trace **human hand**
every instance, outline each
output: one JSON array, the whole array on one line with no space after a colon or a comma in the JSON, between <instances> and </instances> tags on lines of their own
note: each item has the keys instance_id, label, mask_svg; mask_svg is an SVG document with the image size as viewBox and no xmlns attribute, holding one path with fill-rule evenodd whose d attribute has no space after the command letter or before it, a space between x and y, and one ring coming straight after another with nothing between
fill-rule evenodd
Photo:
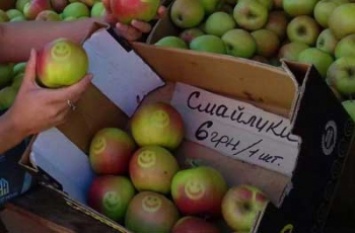
<instances>
[{"instance_id":1,"label":"human hand","mask_svg":"<svg viewBox=\"0 0 355 233\"><path fill-rule=\"evenodd\" d=\"M150 24L147 22L142 21L138 20L132 20L131 24L129 25L124 24L117 21L113 15L111 14L109 5L109 0L102 0L102 1L106 7L107 5L106 12L105 21L115 28L117 34L129 41L135 41L141 38L143 34L148 33L150 32L152 28ZM156 18L161 18L165 15L167 11L166 7L162 6L160 6L158 10Z\"/></svg>"},{"instance_id":2,"label":"human hand","mask_svg":"<svg viewBox=\"0 0 355 233\"><path fill-rule=\"evenodd\" d=\"M16 128L25 137L34 134L63 123L71 109L67 101L69 100L74 104L77 102L89 85L92 75L87 75L79 82L71 86L57 89L41 88L36 82L36 51L32 49L29 61L27 63L25 74L20 88L16 98L12 106L8 111L8 113Z\"/></svg>"}]
</instances>

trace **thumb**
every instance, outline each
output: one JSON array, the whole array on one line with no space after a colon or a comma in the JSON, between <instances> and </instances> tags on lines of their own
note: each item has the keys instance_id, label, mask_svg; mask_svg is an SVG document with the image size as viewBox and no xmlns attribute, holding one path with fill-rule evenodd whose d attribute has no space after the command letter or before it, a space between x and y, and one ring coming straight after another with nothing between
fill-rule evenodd
<instances>
[{"instance_id":1,"label":"thumb","mask_svg":"<svg viewBox=\"0 0 355 233\"><path fill-rule=\"evenodd\" d=\"M36 79L36 51L33 49L31 49L30 57L26 65L25 74L23 80L23 82L30 83L34 84Z\"/></svg>"},{"instance_id":2,"label":"thumb","mask_svg":"<svg viewBox=\"0 0 355 233\"><path fill-rule=\"evenodd\" d=\"M56 90L57 98L62 99L69 99L72 101L76 102L81 96L88 87L91 82L92 78L92 74L88 74L81 80L79 82L67 87L58 89Z\"/></svg>"}]
</instances>

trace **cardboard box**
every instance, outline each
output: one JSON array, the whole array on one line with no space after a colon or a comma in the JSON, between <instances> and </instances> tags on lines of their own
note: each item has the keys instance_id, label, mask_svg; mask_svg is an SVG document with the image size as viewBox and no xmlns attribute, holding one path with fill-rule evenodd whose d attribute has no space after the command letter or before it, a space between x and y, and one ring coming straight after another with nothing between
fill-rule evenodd
<instances>
[{"instance_id":1,"label":"cardboard box","mask_svg":"<svg viewBox=\"0 0 355 233\"><path fill-rule=\"evenodd\" d=\"M72 113L67 123L39 134L33 141L21 160L20 164L39 176L52 189L58 192L69 205L99 220L120 232L130 232L123 227L86 206L86 191L95 175L91 169L87 157L89 144L95 132L104 127L113 126L126 128L130 117L140 105L154 101L165 101L173 104L181 112L188 127L185 140L175 153L182 167L192 160L215 167L222 173L230 186L247 183L261 188L270 198L270 202L260 215L252 231L265 233L272 232L321 232L331 205L341 173L345 164L354 130L353 122L324 81L312 66L284 61L282 69L268 66L242 59L236 59L228 56L199 53L174 49L160 48L142 43L133 43L131 47L112 35L109 30L96 27L83 44L90 57L90 70L95 76L93 83L78 104L77 110ZM196 111L197 104L194 109L187 109L186 101L194 94L199 93L201 106L208 101L214 101L218 109L224 109L223 113ZM208 132L209 127L202 129L210 136L214 133L214 138L201 136L201 120L213 122L215 132ZM237 110L250 117L246 124L241 121L242 116L236 117ZM230 117L226 119L227 110L236 118ZM243 153L230 153L236 148ZM268 124L267 128L260 126L261 122ZM220 136L216 142L216 133L224 133ZM262 146L258 141L268 141ZM258 143L259 147L250 149ZM239 142L230 140L238 138ZM239 145L244 145L241 151Z\"/></svg>"}]
</instances>

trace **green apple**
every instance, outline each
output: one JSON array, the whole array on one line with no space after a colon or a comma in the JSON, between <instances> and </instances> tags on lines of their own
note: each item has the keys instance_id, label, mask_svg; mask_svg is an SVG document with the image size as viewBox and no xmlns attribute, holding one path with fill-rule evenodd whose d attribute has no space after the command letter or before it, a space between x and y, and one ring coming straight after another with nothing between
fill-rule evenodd
<instances>
[{"instance_id":1,"label":"green apple","mask_svg":"<svg viewBox=\"0 0 355 233\"><path fill-rule=\"evenodd\" d=\"M254 225L256 221L259 214L267 207L268 199L264 193L258 188L254 186L248 185L241 185L239 186L234 186L230 187L225 195L224 195L221 206L222 206L222 212L223 218L229 227L238 232L250 232Z\"/></svg>"},{"instance_id":2,"label":"green apple","mask_svg":"<svg viewBox=\"0 0 355 233\"><path fill-rule=\"evenodd\" d=\"M283 0L283 8L285 12L289 15L293 17L301 15L312 15L314 10L315 6L319 0Z\"/></svg>"},{"instance_id":3,"label":"green apple","mask_svg":"<svg viewBox=\"0 0 355 233\"><path fill-rule=\"evenodd\" d=\"M63 18L62 16L63 21L73 21L78 20L78 18L71 16L70 16Z\"/></svg>"},{"instance_id":4,"label":"green apple","mask_svg":"<svg viewBox=\"0 0 355 233\"><path fill-rule=\"evenodd\" d=\"M251 0L249 1L241 1L237 3L233 11L233 16L239 26L240 27L247 30L256 30L261 28L267 23L268 17L268 9L262 4L255 0Z\"/></svg>"},{"instance_id":5,"label":"green apple","mask_svg":"<svg viewBox=\"0 0 355 233\"><path fill-rule=\"evenodd\" d=\"M355 120L355 101L351 100L344 100L346 101L342 101L342 104L344 108L348 113L354 122Z\"/></svg>"},{"instance_id":6,"label":"green apple","mask_svg":"<svg viewBox=\"0 0 355 233\"><path fill-rule=\"evenodd\" d=\"M0 9L0 22L5 22L9 21L9 18L5 11L4 11Z\"/></svg>"},{"instance_id":7,"label":"green apple","mask_svg":"<svg viewBox=\"0 0 355 233\"><path fill-rule=\"evenodd\" d=\"M6 13L8 17L10 20L14 18L19 16L23 16L23 13L20 11L16 9L10 9L6 11Z\"/></svg>"},{"instance_id":8,"label":"green apple","mask_svg":"<svg viewBox=\"0 0 355 233\"><path fill-rule=\"evenodd\" d=\"M329 68L327 72L327 83L341 94L344 95L353 95L355 92L355 57L341 57L333 62Z\"/></svg>"},{"instance_id":9,"label":"green apple","mask_svg":"<svg viewBox=\"0 0 355 233\"><path fill-rule=\"evenodd\" d=\"M177 0L173 2L173 3L170 10L170 17L175 26L179 27L180 28L190 28L198 26L203 20L205 16L205 11L203 6L199 0Z\"/></svg>"},{"instance_id":10,"label":"green apple","mask_svg":"<svg viewBox=\"0 0 355 233\"><path fill-rule=\"evenodd\" d=\"M315 5L314 12L313 14L315 19L322 27L327 28L328 26L328 20L331 14L334 10L335 8L344 3L346 3L349 1L347 0L321 0Z\"/></svg>"},{"instance_id":11,"label":"green apple","mask_svg":"<svg viewBox=\"0 0 355 233\"><path fill-rule=\"evenodd\" d=\"M257 46L255 41L252 35L247 31L243 29L233 29L223 34L222 39L225 44L227 54L237 57L247 58L251 58L256 52Z\"/></svg>"},{"instance_id":12,"label":"green apple","mask_svg":"<svg viewBox=\"0 0 355 233\"><path fill-rule=\"evenodd\" d=\"M0 90L0 111L3 110L7 109L12 106L12 105L16 98L17 92L15 89L10 86L7 86Z\"/></svg>"},{"instance_id":13,"label":"green apple","mask_svg":"<svg viewBox=\"0 0 355 233\"><path fill-rule=\"evenodd\" d=\"M287 27L287 33L288 39L292 42L301 42L309 45L313 45L315 44L317 39L320 32L320 28L316 21L311 17L306 15L302 15L296 17L291 20Z\"/></svg>"},{"instance_id":14,"label":"green apple","mask_svg":"<svg viewBox=\"0 0 355 233\"><path fill-rule=\"evenodd\" d=\"M205 12L207 15L211 14L216 11L219 5L220 3L221 5L221 0L200 0L200 1L204 8Z\"/></svg>"},{"instance_id":15,"label":"green apple","mask_svg":"<svg viewBox=\"0 0 355 233\"><path fill-rule=\"evenodd\" d=\"M198 37L197 37L190 42L189 48L192 50L197 51L208 52L212 53L225 54L226 52L225 44L224 43L220 37L213 35L202 35Z\"/></svg>"},{"instance_id":16,"label":"green apple","mask_svg":"<svg viewBox=\"0 0 355 233\"><path fill-rule=\"evenodd\" d=\"M185 41L183 41L180 37L174 36L166 36L162 38L155 43L156 46L166 47L177 48L184 49L188 49L188 47Z\"/></svg>"},{"instance_id":17,"label":"green apple","mask_svg":"<svg viewBox=\"0 0 355 233\"><path fill-rule=\"evenodd\" d=\"M106 11L104 6L102 2L98 2L94 3L94 4L91 9L90 16L93 17L103 17L105 15Z\"/></svg>"},{"instance_id":18,"label":"green apple","mask_svg":"<svg viewBox=\"0 0 355 233\"><path fill-rule=\"evenodd\" d=\"M298 57L301 52L309 47L307 44L299 42L291 42L289 43L283 44L279 50L278 56L281 60L281 58L292 61L297 61L298 59Z\"/></svg>"},{"instance_id":19,"label":"green apple","mask_svg":"<svg viewBox=\"0 0 355 233\"><path fill-rule=\"evenodd\" d=\"M16 75L14 75L12 82L11 87L17 91L18 91L22 83L22 81L24 77L24 73L19 73Z\"/></svg>"},{"instance_id":20,"label":"green apple","mask_svg":"<svg viewBox=\"0 0 355 233\"><path fill-rule=\"evenodd\" d=\"M36 17L35 20L40 21L61 21L61 18L59 14L52 10L43 10L45 11L41 11Z\"/></svg>"},{"instance_id":21,"label":"green apple","mask_svg":"<svg viewBox=\"0 0 355 233\"><path fill-rule=\"evenodd\" d=\"M325 29L319 34L319 35L316 42L316 47L319 49L332 55L334 54L334 51L337 45L338 41L335 37L334 35L329 28Z\"/></svg>"},{"instance_id":22,"label":"green apple","mask_svg":"<svg viewBox=\"0 0 355 233\"><path fill-rule=\"evenodd\" d=\"M329 18L328 24L330 29L331 29L336 38L340 40L342 38L348 35L355 33L355 3L346 3L337 7L331 14Z\"/></svg>"},{"instance_id":23,"label":"green apple","mask_svg":"<svg viewBox=\"0 0 355 233\"><path fill-rule=\"evenodd\" d=\"M179 35L180 38L188 44L195 38L197 37L206 34L199 28L190 28L182 31Z\"/></svg>"},{"instance_id":24,"label":"green apple","mask_svg":"<svg viewBox=\"0 0 355 233\"><path fill-rule=\"evenodd\" d=\"M13 68L13 64L11 63L7 63L5 64L0 64L0 87L1 87L8 84L11 81L13 73L12 74Z\"/></svg>"},{"instance_id":25,"label":"green apple","mask_svg":"<svg viewBox=\"0 0 355 233\"><path fill-rule=\"evenodd\" d=\"M79 18L85 16L89 17L90 15L90 11L88 7L88 6L81 2L75 2L67 5L64 9L62 13L64 18L70 17Z\"/></svg>"},{"instance_id":26,"label":"green apple","mask_svg":"<svg viewBox=\"0 0 355 233\"><path fill-rule=\"evenodd\" d=\"M17 16L9 20L11 21L8 22L16 22L24 21L28 20L24 17L26 16L21 15L19 16Z\"/></svg>"},{"instance_id":27,"label":"green apple","mask_svg":"<svg viewBox=\"0 0 355 233\"><path fill-rule=\"evenodd\" d=\"M272 31L276 33L280 40L283 40L286 34L286 32L287 26L289 21L287 16L285 12L283 11L273 11L269 13L268 21L264 27L264 28Z\"/></svg>"},{"instance_id":28,"label":"green apple","mask_svg":"<svg viewBox=\"0 0 355 233\"><path fill-rule=\"evenodd\" d=\"M248 2L249 1L256 1L263 5L264 6L269 10L271 10L273 7L273 0L238 0L234 1L234 6L237 3L244 1Z\"/></svg>"},{"instance_id":29,"label":"green apple","mask_svg":"<svg viewBox=\"0 0 355 233\"><path fill-rule=\"evenodd\" d=\"M22 12L23 12L25 4L31 1L29 0L17 0L16 3L16 9Z\"/></svg>"},{"instance_id":30,"label":"green apple","mask_svg":"<svg viewBox=\"0 0 355 233\"><path fill-rule=\"evenodd\" d=\"M18 63L13 66L12 75L14 76L20 73L24 73L25 71L27 62L21 62L19 63Z\"/></svg>"},{"instance_id":31,"label":"green apple","mask_svg":"<svg viewBox=\"0 0 355 233\"><path fill-rule=\"evenodd\" d=\"M215 35L220 37L226 32L232 29L236 26L236 23L233 17L229 14L228 13L219 11L219 12L212 13L206 20L205 25L205 30L207 34Z\"/></svg>"},{"instance_id":32,"label":"green apple","mask_svg":"<svg viewBox=\"0 0 355 233\"><path fill-rule=\"evenodd\" d=\"M335 57L338 58L348 56L355 57L355 33L342 38L339 42L338 42L335 48Z\"/></svg>"},{"instance_id":33,"label":"green apple","mask_svg":"<svg viewBox=\"0 0 355 233\"><path fill-rule=\"evenodd\" d=\"M298 61L300 62L313 64L316 69L320 74L321 76L325 78L329 67L333 62L334 60L332 56L330 54L320 50L316 48L307 48L300 53L298 57Z\"/></svg>"},{"instance_id":34,"label":"green apple","mask_svg":"<svg viewBox=\"0 0 355 233\"><path fill-rule=\"evenodd\" d=\"M256 43L256 54L264 57L268 58L276 54L277 50L278 50L280 45L280 41L277 35L273 31L266 29L258 29L260 30L253 31L251 34L254 39Z\"/></svg>"}]
</instances>

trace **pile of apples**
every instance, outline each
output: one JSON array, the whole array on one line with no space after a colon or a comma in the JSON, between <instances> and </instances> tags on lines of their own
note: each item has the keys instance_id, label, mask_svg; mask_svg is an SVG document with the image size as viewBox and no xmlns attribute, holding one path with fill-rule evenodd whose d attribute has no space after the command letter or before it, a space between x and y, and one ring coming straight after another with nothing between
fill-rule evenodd
<instances>
[{"instance_id":1,"label":"pile of apples","mask_svg":"<svg viewBox=\"0 0 355 233\"><path fill-rule=\"evenodd\" d=\"M113 127L107 127L99 130L92 138L89 150L89 160L92 168L96 175L88 189L87 198L87 204L98 212L119 223L131 231L137 233L149 233L153 232L166 233L222 233L228 227L230 231L249 232L253 226L258 214L266 207L268 200L262 191L253 186L244 184L229 186L220 172L211 165L182 165L176 155L176 151L183 141L184 133L184 126L182 118L178 111L169 104L161 102L142 104L131 117L128 129Z\"/></svg>"},{"instance_id":2,"label":"pile of apples","mask_svg":"<svg viewBox=\"0 0 355 233\"><path fill-rule=\"evenodd\" d=\"M338 95L341 100L349 99L355 92L355 1L351 0L175 0L171 6L169 16L171 21L179 31L178 35L167 35L154 44L158 46L165 46L183 49L230 55L236 57L245 58L272 65L279 66L281 58L293 61L313 64L320 74Z\"/></svg>"}]
</instances>

